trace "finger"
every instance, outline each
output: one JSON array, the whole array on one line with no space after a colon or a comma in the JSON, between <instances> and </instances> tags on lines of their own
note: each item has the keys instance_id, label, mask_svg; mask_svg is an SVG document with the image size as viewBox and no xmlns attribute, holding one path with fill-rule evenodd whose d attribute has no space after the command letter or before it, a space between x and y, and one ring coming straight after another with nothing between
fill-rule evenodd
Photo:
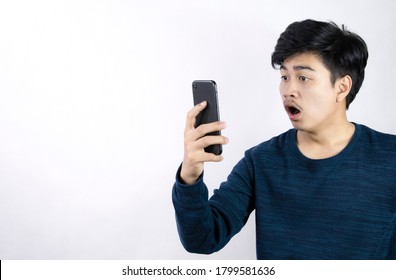
<instances>
[{"instance_id":1,"label":"finger","mask_svg":"<svg viewBox=\"0 0 396 280\"><path fill-rule=\"evenodd\" d=\"M208 153L203 151L203 152L198 153L195 157L195 158L197 161L198 162L219 162L223 160L224 159L222 155L216 155L212 153Z\"/></svg>"},{"instance_id":2,"label":"finger","mask_svg":"<svg viewBox=\"0 0 396 280\"><path fill-rule=\"evenodd\" d=\"M203 101L192 108L187 114L186 124L186 128L187 130L194 129L195 127L196 118L199 113L206 108L207 104L207 102L205 101Z\"/></svg>"},{"instance_id":3,"label":"finger","mask_svg":"<svg viewBox=\"0 0 396 280\"><path fill-rule=\"evenodd\" d=\"M219 155L216 155L212 153L205 153L207 154L207 158L206 162L219 162L223 160L224 159L223 156Z\"/></svg>"},{"instance_id":4,"label":"finger","mask_svg":"<svg viewBox=\"0 0 396 280\"><path fill-rule=\"evenodd\" d=\"M228 144L229 140L227 137L223 136L206 136L201 138L194 143L195 148L201 150L209 146L219 144L224 145Z\"/></svg>"},{"instance_id":5,"label":"finger","mask_svg":"<svg viewBox=\"0 0 396 280\"><path fill-rule=\"evenodd\" d=\"M224 130L227 126L226 122L222 121L217 121L219 122L214 122L206 124L203 124L196 128L195 130L191 131L191 137L196 140L210 133Z\"/></svg>"}]
</instances>

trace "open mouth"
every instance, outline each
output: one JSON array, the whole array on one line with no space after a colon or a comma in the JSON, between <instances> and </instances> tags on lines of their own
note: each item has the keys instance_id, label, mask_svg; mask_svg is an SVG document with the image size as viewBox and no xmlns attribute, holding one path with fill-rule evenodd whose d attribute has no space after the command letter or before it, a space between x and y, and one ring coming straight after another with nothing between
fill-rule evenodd
<instances>
[{"instance_id":1,"label":"open mouth","mask_svg":"<svg viewBox=\"0 0 396 280\"><path fill-rule=\"evenodd\" d=\"M293 121L297 120L300 116L301 110L293 106L287 106L285 107L286 109L290 119Z\"/></svg>"},{"instance_id":2,"label":"open mouth","mask_svg":"<svg viewBox=\"0 0 396 280\"><path fill-rule=\"evenodd\" d=\"M300 113L300 110L294 107L290 107L292 106L288 107L287 108L288 112L293 115L296 115Z\"/></svg>"}]
</instances>

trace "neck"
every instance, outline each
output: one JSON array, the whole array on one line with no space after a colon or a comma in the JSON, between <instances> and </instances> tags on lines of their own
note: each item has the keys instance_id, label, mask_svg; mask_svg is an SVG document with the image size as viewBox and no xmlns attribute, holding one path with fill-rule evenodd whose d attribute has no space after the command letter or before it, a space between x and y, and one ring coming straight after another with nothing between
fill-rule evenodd
<instances>
[{"instance_id":1,"label":"neck","mask_svg":"<svg viewBox=\"0 0 396 280\"><path fill-rule=\"evenodd\" d=\"M351 123L347 121L328 126L324 129L317 131L305 131L299 130L297 133L297 144L301 152L307 157L313 159L321 159L328 158L334 156L343 150L348 144L353 136L355 130L355 126Z\"/></svg>"}]
</instances>

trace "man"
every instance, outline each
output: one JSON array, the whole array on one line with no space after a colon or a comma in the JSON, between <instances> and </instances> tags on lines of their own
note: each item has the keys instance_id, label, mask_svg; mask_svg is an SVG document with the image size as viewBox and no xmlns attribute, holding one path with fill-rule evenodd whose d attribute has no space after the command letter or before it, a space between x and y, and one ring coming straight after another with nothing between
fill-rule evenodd
<instances>
[{"instance_id":1,"label":"man","mask_svg":"<svg viewBox=\"0 0 396 280\"><path fill-rule=\"evenodd\" d=\"M272 66L281 70L280 92L284 107L294 128L247 151L243 159L236 165L227 179L208 201L208 190L203 181L204 162L219 162L223 157L203 152L203 147L214 144L225 144L229 141L224 136L208 137L207 133L225 128L223 121L207 124L194 128L195 118L205 107L206 103L199 104L188 113L184 137L184 160L178 171L173 191L173 199L180 238L187 251L207 254L220 250L245 224L251 212L255 209L257 254L257 259L396 259L396 136L381 133L359 124L352 123L347 120L346 112L362 85L368 54L365 42L357 35L330 23L306 20L291 24L280 36L272 56Z\"/></svg>"}]
</instances>

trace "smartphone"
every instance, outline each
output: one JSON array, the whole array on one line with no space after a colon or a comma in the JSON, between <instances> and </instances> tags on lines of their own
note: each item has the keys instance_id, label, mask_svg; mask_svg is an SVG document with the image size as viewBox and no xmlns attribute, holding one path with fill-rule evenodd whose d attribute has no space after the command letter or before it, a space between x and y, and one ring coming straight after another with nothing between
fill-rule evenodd
<instances>
[{"instance_id":1,"label":"smartphone","mask_svg":"<svg viewBox=\"0 0 396 280\"><path fill-rule=\"evenodd\" d=\"M195 127L198 127L199 125L218 121L220 120L219 111L217 92L217 86L214 80L195 80L192 84L193 96L194 102L194 106L204 101L207 101L207 106L204 110L200 112L196 119ZM222 152L222 144L215 144L205 148L205 152L212 153L219 156ZM209 133L206 135L221 135L221 131L214 131L216 132Z\"/></svg>"}]
</instances>

